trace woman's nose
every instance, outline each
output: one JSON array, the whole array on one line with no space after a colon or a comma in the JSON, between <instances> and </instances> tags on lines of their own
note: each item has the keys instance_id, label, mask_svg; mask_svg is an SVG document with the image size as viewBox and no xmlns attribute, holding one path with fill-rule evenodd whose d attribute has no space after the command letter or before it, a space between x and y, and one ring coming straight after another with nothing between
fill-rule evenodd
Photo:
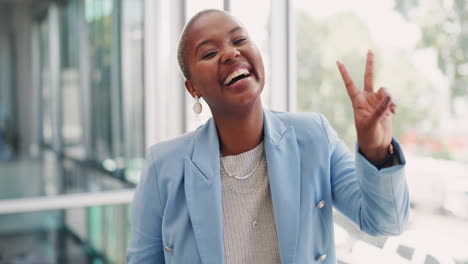
<instances>
[{"instance_id":1,"label":"woman's nose","mask_svg":"<svg viewBox=\"0 0 468 264\"><path fill-rule=\"evenodd\" d=\"M221 56L222 63L226 63L234 59L239 56L240 56L240 51L235 47L227 47L224 52L222 58Z\"/></svg>"}]
</instances>

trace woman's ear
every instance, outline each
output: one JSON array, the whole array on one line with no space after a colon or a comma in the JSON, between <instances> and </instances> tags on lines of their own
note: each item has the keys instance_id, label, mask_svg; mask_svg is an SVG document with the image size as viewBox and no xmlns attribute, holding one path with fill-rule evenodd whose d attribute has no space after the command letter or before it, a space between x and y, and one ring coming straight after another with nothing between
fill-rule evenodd
<instances>
[{"instance_id":1,"label":"woman's ear","mask_svg":"<svg viewBox=\"0 0 468 264\"><path fill-rule=\"evenodd\" d=\"M192 82L190 81L192 80L186 80L184 84L185 84L186 89L192 96L193 97L197 96L200 97L202 96L200 94L194 86Z\"/></svg>"}]
</instances>

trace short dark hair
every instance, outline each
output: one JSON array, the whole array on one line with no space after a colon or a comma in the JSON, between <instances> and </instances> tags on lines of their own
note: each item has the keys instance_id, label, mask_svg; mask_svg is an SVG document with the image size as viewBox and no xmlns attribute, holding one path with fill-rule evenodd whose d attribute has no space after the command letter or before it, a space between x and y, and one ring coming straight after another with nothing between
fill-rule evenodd
<instances>
[{"instance_id":1,"label":"short dark hair","mask_svg":"<svg viewBox=\"0 0 468 264\"><path fill-rule=\"evenodd\" d=\"M187 63L185 59L185 54L186 50L185 48L187 36L189 30L196 21L203 16L209 13L217 12L226 14L230 16L232 16L230 14L222 10L216 9L206 9L201 11L200 11L193 16L188 22L185 26L180 37L178 44L177 54L177 58L180 69L182 72L186 80L190 79L191 77L190 71L188 68Z\"/></svg>"}]
</instances>

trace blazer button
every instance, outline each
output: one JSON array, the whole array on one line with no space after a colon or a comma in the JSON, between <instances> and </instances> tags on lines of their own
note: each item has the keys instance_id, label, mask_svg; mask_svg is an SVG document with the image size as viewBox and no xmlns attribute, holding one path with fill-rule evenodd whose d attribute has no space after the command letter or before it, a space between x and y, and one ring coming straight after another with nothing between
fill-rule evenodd
<instances>
[{"instance_id":1,"label":"blazer button","mask_svg":"<svg viewBox=\"0 0 468 264\"><path fill-rule=\"evenodd\" d=\"M324 261L326 258L327 256L328 255L325 254L321 255L318 259L318 261Z\"/></svg>"},{"instance_id":2,"label":"blazer button","mask_svg":"<svg viewBox=\"0 0 468 264\"><path fill-rule=\"evenodd\" d=\"M164 250L167 252L173 252L173 249L165 245L164 246Z\"/></svg>"},{"instance_id":3,"label":"blazer button","mask_svg":"<svg viewBox=\"0 0 468 264\"><path fill-rule=\"evenodd\" d=\"M325 201L323 200L319 202L316 206L316 208L320 209L324 207L325 205Z\"/></svg>"}]
</instances>

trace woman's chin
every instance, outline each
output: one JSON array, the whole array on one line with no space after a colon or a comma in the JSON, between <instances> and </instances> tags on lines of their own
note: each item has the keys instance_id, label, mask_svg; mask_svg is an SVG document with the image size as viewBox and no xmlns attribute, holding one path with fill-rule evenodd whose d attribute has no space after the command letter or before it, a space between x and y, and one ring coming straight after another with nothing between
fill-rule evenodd
<instances>
[{"instance_id":1,"label":"woman's chin","mask_svg":"<svg viewBox=\"0 0 468 264\"><path fill-rule=\"evenodd\" d=\"M258 86L256 87L254 86L244 92L239 94L233 98L232 102L239 107L244 107L248 108L255 105L256 103L260 102L261 96L260 98L261 90Z\"/></svg>"}]
</instances>

